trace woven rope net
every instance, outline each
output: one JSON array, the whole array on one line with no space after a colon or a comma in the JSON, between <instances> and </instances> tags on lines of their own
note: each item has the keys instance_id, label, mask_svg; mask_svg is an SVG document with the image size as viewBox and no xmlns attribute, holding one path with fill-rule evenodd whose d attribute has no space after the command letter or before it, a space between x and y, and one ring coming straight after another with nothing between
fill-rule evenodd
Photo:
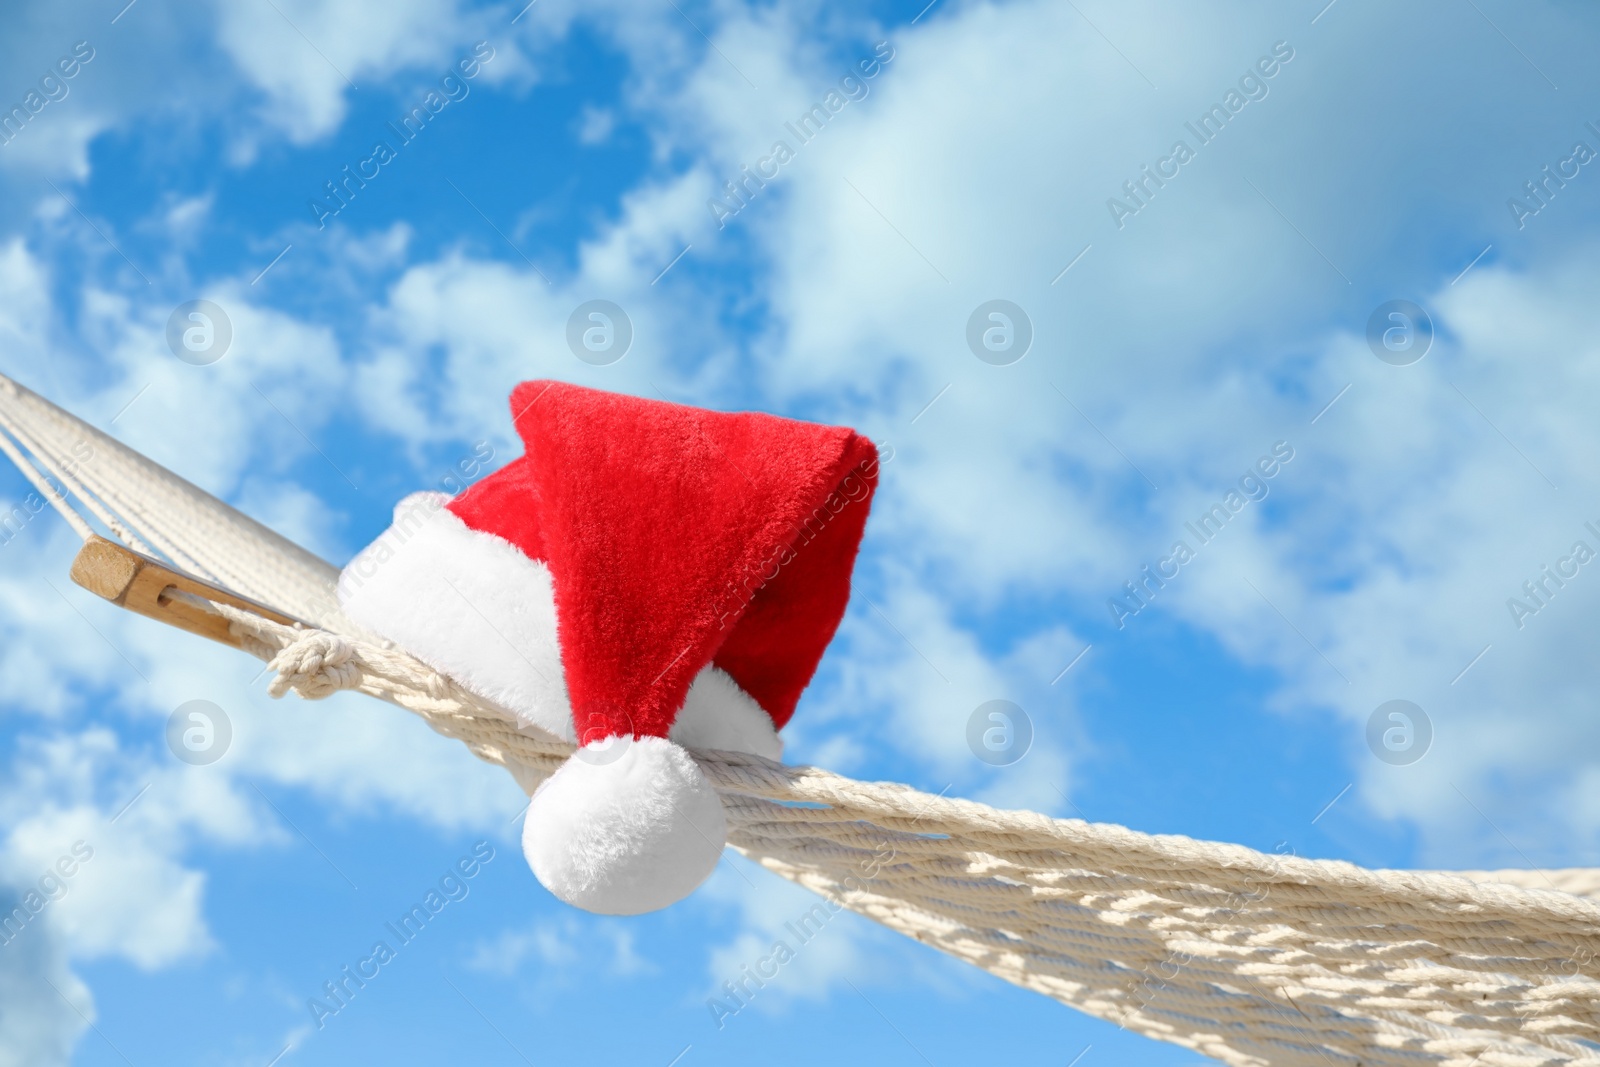
<instances>
[{"instance_id":1,"label":"woven rope net","mask_svg":"<svg viewBox=\"0 0 1600 1067\"><path fill-rule=\"evenodd\" d=\"M1461 872L1385 871L1016 811L729 753L697 753L727 807L731 845L762 866L870 919L999 977L1136 1032L1236 1065L1600 1065L1600 870ZM506 766L528 790L567 758L568 745L519 729L513 718L398 649L354 629L336 608L337 569L9 379L0 376L0 448L87 541L103 528L129 548L307 623L289 626L225 602L201 601L226 621L238 646L272 665L271 694L320 699L349 689L407 709L487 762Z\"/></svg>"}]
</instances>

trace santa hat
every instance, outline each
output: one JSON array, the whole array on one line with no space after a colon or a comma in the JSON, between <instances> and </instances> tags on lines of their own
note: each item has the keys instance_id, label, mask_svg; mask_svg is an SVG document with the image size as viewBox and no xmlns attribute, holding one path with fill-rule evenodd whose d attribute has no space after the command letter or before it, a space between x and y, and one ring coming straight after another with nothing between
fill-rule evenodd
<instances>
[{"instance_id":1,"label":"santa hat","mask_svg":"<svg viewBox=\"0 0 1600 1067\"><path fill-rule=\"evenodd\" d=\"M847 607L850 575L876 484L878 457L872 442L850 430L752 413L722 413L551 382L529 382L514 390L511 411L526 454L454 498L416 493L396 509L394 525L345 568L339 594L347 615L534 726L580 745L576 754L535 790L525 820L523 849L537 877L557 897L593 912L632 915L666 906L691 893L713 870L727 838L721 801L682 746L782 755L779 738Z\"/></svg>"}]
</instances>

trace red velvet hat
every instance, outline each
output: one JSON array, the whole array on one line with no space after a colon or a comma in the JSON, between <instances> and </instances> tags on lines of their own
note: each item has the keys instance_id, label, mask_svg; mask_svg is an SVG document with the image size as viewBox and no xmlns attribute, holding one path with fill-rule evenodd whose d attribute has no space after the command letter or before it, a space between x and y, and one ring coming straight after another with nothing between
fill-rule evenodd
<instances>
[{"instance_id":1,"label":"red velvet hat","mask_svg":"<svg viewBox=\"0 0 1600 1067\"><path fill-rule=\"evenodd\" d=\"M787 723L844 614L855 559L876 484L878 457L872 442L850 430L752 413L722 413L551 382L529 382L513 391L512 412L526 454L451 500L437 494L413 495L396 510L395 524L346 568L340 590L347 614L531 724L581 744L578 754L538 788L525 823L524 848L540 880L561 898L591 910L618 914L653 910L687 895L714 867L726 836L720 802L681 745L781 754L775 731Z\"/></svg>"}]
</instances>

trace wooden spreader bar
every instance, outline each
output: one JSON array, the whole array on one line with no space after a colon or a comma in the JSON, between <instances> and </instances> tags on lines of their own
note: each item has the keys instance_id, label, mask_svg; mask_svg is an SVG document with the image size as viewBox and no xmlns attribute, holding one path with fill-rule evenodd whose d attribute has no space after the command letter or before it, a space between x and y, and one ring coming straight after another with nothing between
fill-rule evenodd
<instances>
[{"instance_id":1,"label":"wooden spreader bar","mask_svg":"<svg viewBox=\"0 0 1600 1067\"><path fill-rule=\"evenodd\" d=\"M241 641L230 632L228 620L172 593L181 592L248 611L284 625L296 625L299 620L193 576L171 569L168 565L96 535L85 542L74 561L69 575L76 584L119 606L183 630L240 649Z\"/></svg>"}]
</instances>

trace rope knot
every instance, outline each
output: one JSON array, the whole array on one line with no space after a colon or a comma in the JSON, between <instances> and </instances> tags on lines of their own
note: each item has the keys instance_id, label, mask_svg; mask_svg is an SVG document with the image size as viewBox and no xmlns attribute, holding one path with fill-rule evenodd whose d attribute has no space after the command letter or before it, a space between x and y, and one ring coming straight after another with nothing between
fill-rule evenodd
<instances>
[{"instance_id":1,"label":"rope knot","mask_svg":"<svg viewBox=\"0 0 1600 1067\"><path fill-rule=\"evenodd\" d=\"M354 662L356 652L343 638L325 631L310 631L278 652L268 665L277 675L268 687L268 694L279 699L291 690L308 700L324 699L338 691L357 688L361 683L362 675L359 665Z\"/></svg>"}]
</instances>

